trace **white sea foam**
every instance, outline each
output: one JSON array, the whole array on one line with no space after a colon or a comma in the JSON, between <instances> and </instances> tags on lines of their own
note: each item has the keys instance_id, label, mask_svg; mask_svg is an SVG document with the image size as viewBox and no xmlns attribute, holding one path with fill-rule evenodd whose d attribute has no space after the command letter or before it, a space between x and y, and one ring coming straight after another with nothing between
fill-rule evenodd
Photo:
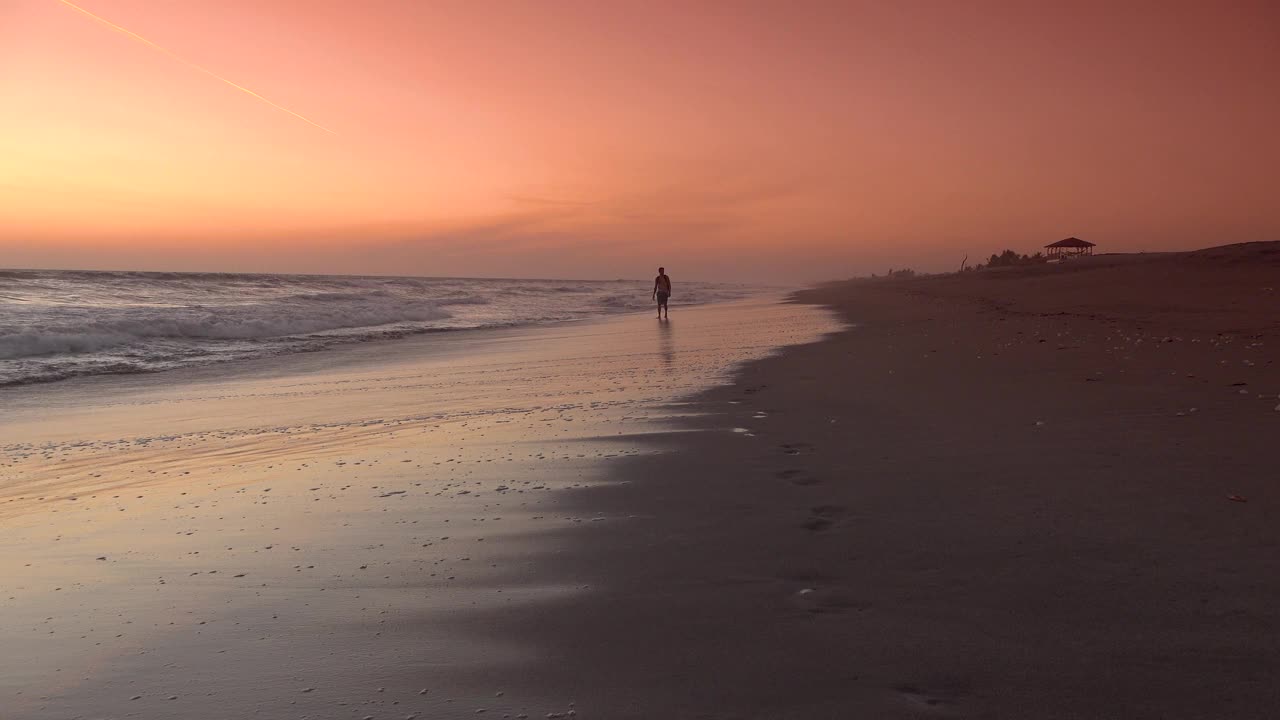
<instances>
[{"instance_id":1,"label":"white sea foam","mask_svg":"<svg viewBox=\"0 0 1280 720\"><path fill-rule=\"evenodd\" d=\"M127 335L85 332L68 334L60 332L46 333L31 331L0 336L0 359L11 359L43 355L81 353L91 352L119 345L128 342L132 337Z\"/></svg>"},{"instance_id":2,"label":"white sea foam","mask_svg":"<svg viewBox=\"0 0 1280 720\"><path fill-rule=\"evenodd\" d=\"M652 304L649 283L621 281L600 282L115 272L0 271L0 385L47 381L85 374L156 371L195 364L322 349L334 344L393 338L425 332L519 325L581 319L600 314L648 309ZM688 304L739 298L750 293L743 286L684 283L676 300Z\"/></svg>"},{"instance_id":3,"label":"white sea foam","mask_svg":"<svg viewBox=\"0 0 1280 720\"><path fill-rule=\"evenodd\" d=\"M248 340L287 337L341 329L374 327L409 321L421 322L449 318L450 314L432 304L411 307L342 307L326 312L306 312L267 307L218 313L200 311L193 316L175 317L154 313L134 318L64 325L46 333L36 329L0 336L0 360L50 354L90 352L146 339L189 339Z\"/></svg>"}]
</instances>

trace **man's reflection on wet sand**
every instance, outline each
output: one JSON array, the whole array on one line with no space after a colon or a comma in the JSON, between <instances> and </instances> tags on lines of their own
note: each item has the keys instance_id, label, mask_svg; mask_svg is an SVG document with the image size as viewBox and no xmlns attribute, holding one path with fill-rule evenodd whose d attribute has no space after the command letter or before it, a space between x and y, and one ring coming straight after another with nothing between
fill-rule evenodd
<instances>
[{"instance_id":1,"label":"man's reflection on wet sand","mask_svg":"<svg viewBox=\"0 0 1280 720\"><path fill-rule=\"evenodd\" d=\"M669 319L659 321L659 349L663 365L667 367L673 366L675 358L675 351L673 333L673 327L671 321Z\"/></svg>"}]
</instances>

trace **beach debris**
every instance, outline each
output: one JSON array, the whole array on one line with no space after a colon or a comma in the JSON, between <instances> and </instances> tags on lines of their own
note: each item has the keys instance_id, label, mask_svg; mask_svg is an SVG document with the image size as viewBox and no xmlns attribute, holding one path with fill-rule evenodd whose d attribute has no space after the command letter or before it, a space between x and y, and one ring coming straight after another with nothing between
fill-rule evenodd
<instances>
[{"instance_id":1,"label":"beach debris","mask_svg":"<svg viewBox=\"0 0 1280 720\"><path fill-rule=\"evenodd\" d=\"M1243 496L1233 494L1226 497L1231 501L1243 503L1248 502L1247 498Z\"/></svg>"},{"instance_id":2,"label":"beach debris","mask_svg":"<svg viewBox=\"0 0 1280 720\"><path fill-rule=\"evenodd\" d=\"M383 498L388 497L395 495L405 494L408 491L402 490L395 491L391 491L384 493L379 496Z\"/></svg>"}]
</instances>

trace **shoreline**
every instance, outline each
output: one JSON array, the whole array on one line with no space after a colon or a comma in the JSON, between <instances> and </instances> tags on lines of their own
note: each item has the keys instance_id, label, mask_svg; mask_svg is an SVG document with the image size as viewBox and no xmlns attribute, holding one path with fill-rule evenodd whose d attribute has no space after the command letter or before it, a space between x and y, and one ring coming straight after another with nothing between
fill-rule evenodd
<instances>
[{"instance_id":1,"label":"shoreline","mask_svg":"<svg viewBox=\"0 0 1280 720\"><path fill-rule=\"evenodd\" d=\"M650 310L643 283L631 281L564 282L556 281L326 277L323 283L296 276L193 275L189 283L135 273L106 273L110 280L87 281L80 272L53 272L34 278L0 278L0 294L19 300L0 313L0 388L42 386L91 377L181 373L231 367L244 363L278 362L280 358L320 354L340 363L344 349L390 342L430 342L432 336L466 330L497 331L545 327L624 316ZM752 289L742 285L689 282L683 297L687 308L777 294L781 288ZM94 299L99 305L67 305L60 293Z\"/></svg>"},{"instance_id":2,"label":"shoreline","mask_svg":"<svg viewBox=\"0 0 1280 720\"><path fill-rule=\"evenodd\" d=\"M594 327L629 318L641 318L649 311L626 311L590 317L513 326L435 330L392 338L382 338L336 345L320 350L274 355L196 365L160 371L81 375L53 381L0 386L7 411L26 409L41 413L49 403L72 404L85 395L129 397L137 393L164 392L168 387L201 388L241 382L293 378L303 381L310 375L321 376L335 372L358 372L372 367L395 366L410 372L423 361L435 361L444 356L456 357L479 348L519 341L527 335L590 333ZM747 306L780 301L792 293L770 291L739 299L714 301L685 306L686 310L693 309Z\"/></svg>"}]
</instances>

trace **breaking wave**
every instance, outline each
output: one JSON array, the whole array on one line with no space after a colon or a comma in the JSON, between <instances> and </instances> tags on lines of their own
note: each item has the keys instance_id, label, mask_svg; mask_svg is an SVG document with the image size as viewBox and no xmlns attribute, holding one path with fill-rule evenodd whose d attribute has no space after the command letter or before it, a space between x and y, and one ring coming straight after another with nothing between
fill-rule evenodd
<instances>
[{"instance_id":1,"label":"breaking wave","mask_svg":"<svg viewBox=\"0 0 1280 720\"><path fill-rule=\"evenodd\" d=\"M0 270L0 385L28 384L90 374L152 372L187 366L322 349L338 344L387 339L432 332L566 321L649 308L651 304L649 283L625 281L587 282L515 280L117 272ZM745 286L687 283L680 285L680 303L691 304L741 298L751 293Z\"/></svg>"},{"instance_id":2,"label":"breaking wave","mask_svg":"<svg viewBox=\"0 0 1280 720\"><path fill-rule=\"evenodd\" d=\"M374 327L410 321L417 322L445 319L451 315L433 304L416 307L341 307L325 312L265 307L227 312L199 312L189 316L160 314L58 327L51 330L36 329L0 335L0 360L50 354L90 352L150 339L256 340L312 334L341 329Z\"/></svg>"}]
</instances>

